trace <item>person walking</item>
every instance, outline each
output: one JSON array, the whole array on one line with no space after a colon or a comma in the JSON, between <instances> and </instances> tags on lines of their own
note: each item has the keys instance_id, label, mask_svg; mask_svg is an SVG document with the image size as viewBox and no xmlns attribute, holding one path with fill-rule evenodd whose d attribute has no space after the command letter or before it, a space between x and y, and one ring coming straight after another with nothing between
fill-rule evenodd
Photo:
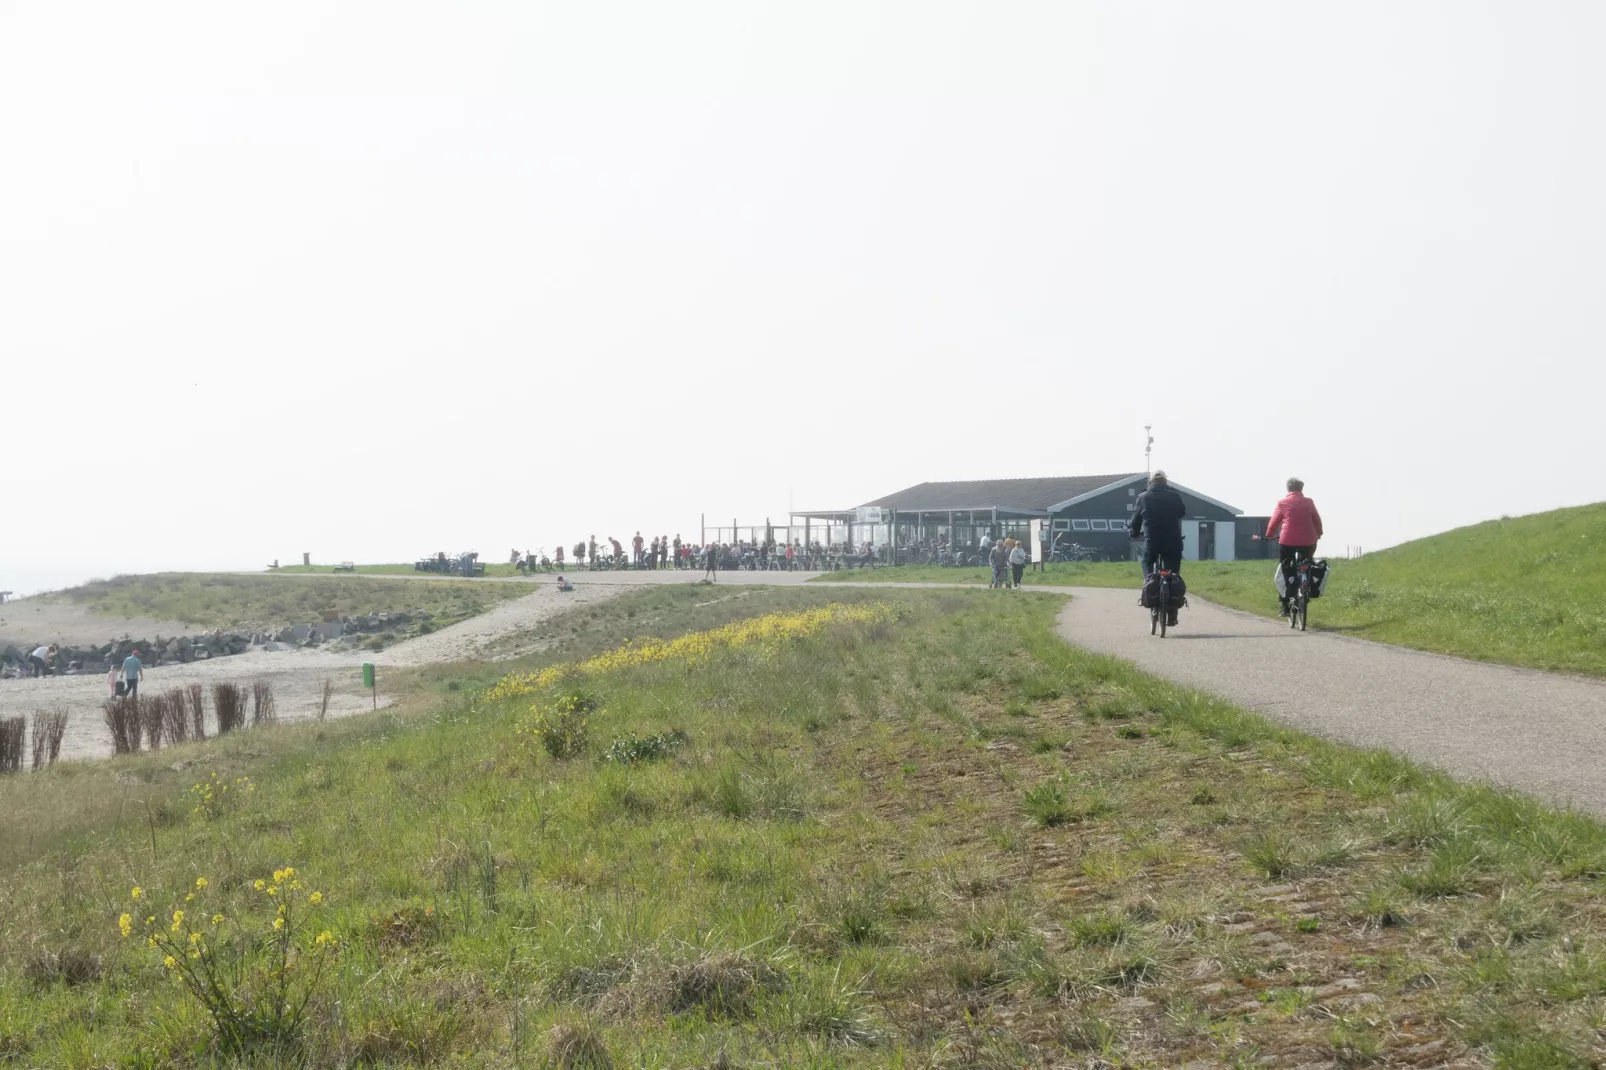
<instances>
[{"instance_id":1,"label":"person walking","mask_svg":"<svg viewBox=\"0 0 1606 1070\"><path fill-rule=\"evenodd\" d=\"M53 644L50 645L41 645L33 650L27 657L27 661L32 671L31 675L36 678L42 677L48 674L57 651L57 647Z\"/></svg>"},{"instance_id":2,"label":"person walking","mask_svg":"<svg viewBox=\"0 0 1606 1070\"><path fill-rule=\"evenodd\" d=\"M594 534L590 536L589 545L589 552L590 566L591 570L596 570L597 566L597 543Z\"/></svg>"},{"instance_id":3,"label":"person walking","mask_svg":"<svg viewBox=\"0 0 1606 1070\"><path fill-rule=\"evenodd\" d=\"M706 554L705 580L716 583L719 563L719 547L717 543L712 543L707 547Z\"/></svg>"},{"instance_id":4,"label":"person walking","mask_svg":"<svg viewBox=\"0 0 1606 1070\"><path fill-rule=\"evenodd\" d=\"M682 539L678 532L673 540L672 545L674 556L674 562L673 567L678 570L682 568Z\"/></svg>"},{"instance_id":5,"label":"person walking","mask_svg":"<svg viewBox=\"0 0 1606 1070\"><path fill-rule=\"evenodd\" d=\"M1285 577L1284 591L1295 561L1313 557L1318 543L1323 534L1322 520L1314 502L1303 494L1304 481L1291 477L1285 484L1288 492L1276 505L1269 520L1265 536L1269 540L1275 533L1278 537L1281 574ZM1280 597L1280 615L1287 616L1289 611L1289 597L1283 593Z\"/></svg>"},{"instance_id":6,"label":"person walking","mask_svg":"<svg viewBox=\"0 0 1606 1070\"><path fill-rule=\"evenodd\" d=\"M1013 544L1010 551L1009 562L1012 573L1013 587L1018 590L1021 586L1023 574L1028 560L1028 556L1023 541L1010 540Z\"/></svg>"},{"instance_id":7,"label":"person walking","mask_svg":"<svg viewBox=\"0 0 1606 1070\"><path fill-rule=\"evenodd\" d=\"M643 564L643 553L644 541L639 529L635 534L632 540L633 556L633 562L635 568L641 568Z\"/></svg>"},{"instance_id":8,"label":"person walking","mask_svg":"<svg viewBox=\"0 0 1606 1070\"><path fill-rule=\"evenodd\" d=\"M1006 570L1008 565L1009 551L1001 540L992 544L988 557L992 572L992 580L989 587L1000 588L1006 586Z\"/></svg>"},{"instance_id":9,"label":"person walking","mask_svg":"<svg viewBox=\"0 0 1606 1070\"><path fill-rule=\"evenodd\" d=\"M667 535L659 535L659 542L658 568L661 570L667 568L670 548L670 542Z\"/></svg>"},{"instance_id":10,"label":"person walking","mask_svg":"<svg viewBox=\"0 0 1606 1070\"><path fill-rule=\"evenodd\" d=\"M123 674L125 686L125 695L129 698L137 698L137 688L143 677L143 669L138 650L134 650L123 664Z\"/></svg>"}]
</instances>

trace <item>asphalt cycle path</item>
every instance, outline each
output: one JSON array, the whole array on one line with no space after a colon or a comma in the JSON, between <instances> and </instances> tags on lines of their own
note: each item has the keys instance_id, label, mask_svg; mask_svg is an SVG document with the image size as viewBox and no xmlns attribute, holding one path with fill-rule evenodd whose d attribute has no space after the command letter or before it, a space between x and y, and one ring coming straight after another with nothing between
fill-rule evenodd
<instances>
[{"instance_id":1,"label":"asphalt cycle path","mask_svg":"<svg viewBox=\"0 0 1606 1070\"><path fill-rule=\"evenodd\" d=\"M1606 815L1606 682L1437 655L1323 632L1297 632L1281 622L1226 609L1191 596L1179 625L1164 639L1150 635L1148 613L1138 607L1136 590L1077 588L1058 618L1058 634L1076 646L1130 660L1146 672L1220 696L1290 726L1346 743L1387 748L1466 780L1484 781L1527 792L1552 803Z\"/></svg>"}]
</instances>

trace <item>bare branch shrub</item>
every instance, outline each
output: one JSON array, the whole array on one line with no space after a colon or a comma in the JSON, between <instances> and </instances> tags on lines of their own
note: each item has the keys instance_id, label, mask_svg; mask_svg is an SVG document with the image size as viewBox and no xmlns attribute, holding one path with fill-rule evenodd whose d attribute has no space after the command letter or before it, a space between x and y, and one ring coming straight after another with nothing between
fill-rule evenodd
<instances>
[{"instance_id":1,"label":"bare branch shrub","mask_svg":"<svg viewBox=\"0 0 1606 1070\"><path fill-rule=\"evenodd\" d=\"M32 719L32 769L37 770L48 764L52 764L58 759L68 720L68 711L64 706L34 711Z\"/></svg>"},{"instance_id":2,"label":"bare branch shrub","mask_svg":"<svg viewBox=\"0 0 1606 1070\"><path fill-rule=\"evenodd\" d=\"M213 702L217 720L217 730L220 736L244 726L246 707L244 690L238 685L233 683L218 683L213 686Z\"/></svg>"},{"instance_id":3,"label":"bare branch shrub","mask_svg":"<svg viewBox=\"0 0 1606 1070\"><path fill-rule=\"evenodd\" d=\"M189 739L191 723L188 707L188 694L185 688L176 688L167 692L163 697L163 732L169 745L184 742Z\"/></svg>"},{"instance_id":4,"label":"bare branch shrub","mask_svg":"<svg viewBox=\"0 0 1606 1070\"><path fill-rule=\"evenodd\" d=\"M103 707L106 723L112 737L115 754L137 753L140 748L140 736L141 730L137 701L124 696L105 700Z\"/></svg>"},{"instance_id":5,"label":"bare branch shrub","mask_svg":"<svg viewBox=\"0 0 1606 1070\"><path fill-rule=\"evenodd\" d=\"M276 722L277 718L275 702L272 687L266 680L257 680L252 682L252 726Z\"/></svg>"},{"instance_id":6,"label":"bare branch shrub","mask_svg":"<svg viewBox=\"0 0 1606 1070\"><path fill-rule=\"evenodd\" d=\"M20 716L9 718L0 718L0 774L13 774L21 770L24 747L27 718Z\"/></svg>"},{"instance_id":7,"label":"bare branch shrub","mask_svg":"<svg viewBox=\"0 0 1606 1070\"><path fill-rule=\"evenodd\" d=\"M205 728L205 690L203 685L199 683L193 683L188 687L189 703L189 714L191 719L192 737L196 740L202 740L206 739Z\"/></svg>"},{"instance_id":8,"label":"bare branch shrub","mask_svg":"<svg viewBox=\"0 0 1606 1070\"><path fill-rule=\"evenodd\" d=\"M163 732L167 703L164 695L154 695L149 697L141 696L136 697L140 726L143 730L146 750L159 750L163 741Z\"/></svg>"}]
</instances>

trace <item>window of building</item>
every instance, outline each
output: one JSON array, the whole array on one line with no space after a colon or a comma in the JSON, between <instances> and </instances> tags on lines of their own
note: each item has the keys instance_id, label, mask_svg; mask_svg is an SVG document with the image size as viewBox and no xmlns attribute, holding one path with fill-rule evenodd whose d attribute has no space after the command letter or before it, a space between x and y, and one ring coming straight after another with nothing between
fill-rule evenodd
<instances>
[{"instance_id":1,"label":"window of building","mask_svg":"<svg viewBox=\"0 0 1606 1070\"><path fill-rule=\"evenodd\" d=\"M1136 497L1137 492L1135 488L1128 488L1128 495L1131 497Z\"/></svg>"},{"instance_id":2,"label":"window of building","mask_svg":"<svg viewBox=\"0 0 1606 1070\"><path fill-rule=\"evenodd\" d=\"M1125 528L1127 523L1126 519L1113 518L1108 521L1111 530L1120 530Z\"/></svg>"},{"instance_id":3,"label":"window of building","mask_svg":"<svg viewBox=\"0 0 1606 1070\"><path fill-rule=\"evenodd\" d=\"M1104 519L1091 519L1091 530L1096 531L1108 531L1108 522Z\"/></svg>"},{"instance_id":4,"label":"window of building","mask_svg":"<svg viewBox=\"0 0 1606 1070\"><path fill-rule=\"evenodd\" d=\"M1065 531L1070 529L1070 521L1063 519L1057 519L1053 521L1052 530L1057 531Z\"/></svg>"},{"instance_id":5,"label":"window of building","mask_svg":"<svg viewBox=\"0 0 1606 1070\"><path fill-rule=\"evenodd\" d=\"M1089 521L1085 519L1074 519L1071 521L1072 529L1078 531L1085 531L1089 530Z\"/></svg>"}]
</instances>

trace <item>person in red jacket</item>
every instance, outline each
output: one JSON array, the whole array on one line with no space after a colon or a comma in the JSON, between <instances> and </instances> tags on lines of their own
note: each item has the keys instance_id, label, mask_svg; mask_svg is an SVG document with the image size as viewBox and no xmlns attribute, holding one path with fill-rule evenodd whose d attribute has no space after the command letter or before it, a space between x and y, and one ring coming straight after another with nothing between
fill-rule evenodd
<instances>
[{"instance_id":1,"label":"person in red jacket","mask_svg":"<svg viewBox=\"0 0 1606 1070\"><path fill-rule=\"evenodd\" d=\"M1286 484L1288 493L1276 506L1269 519L1265 537L1278 536L1281 565L1286 576L1296 558L1311 558L1323 533L1321 517L1314 502L1303 494L1303 480L1291 477ZM1285 595L1281 600L1281 613L1286 616L1289 610L1289 600Z\"/></svg>"}]
</instances>

